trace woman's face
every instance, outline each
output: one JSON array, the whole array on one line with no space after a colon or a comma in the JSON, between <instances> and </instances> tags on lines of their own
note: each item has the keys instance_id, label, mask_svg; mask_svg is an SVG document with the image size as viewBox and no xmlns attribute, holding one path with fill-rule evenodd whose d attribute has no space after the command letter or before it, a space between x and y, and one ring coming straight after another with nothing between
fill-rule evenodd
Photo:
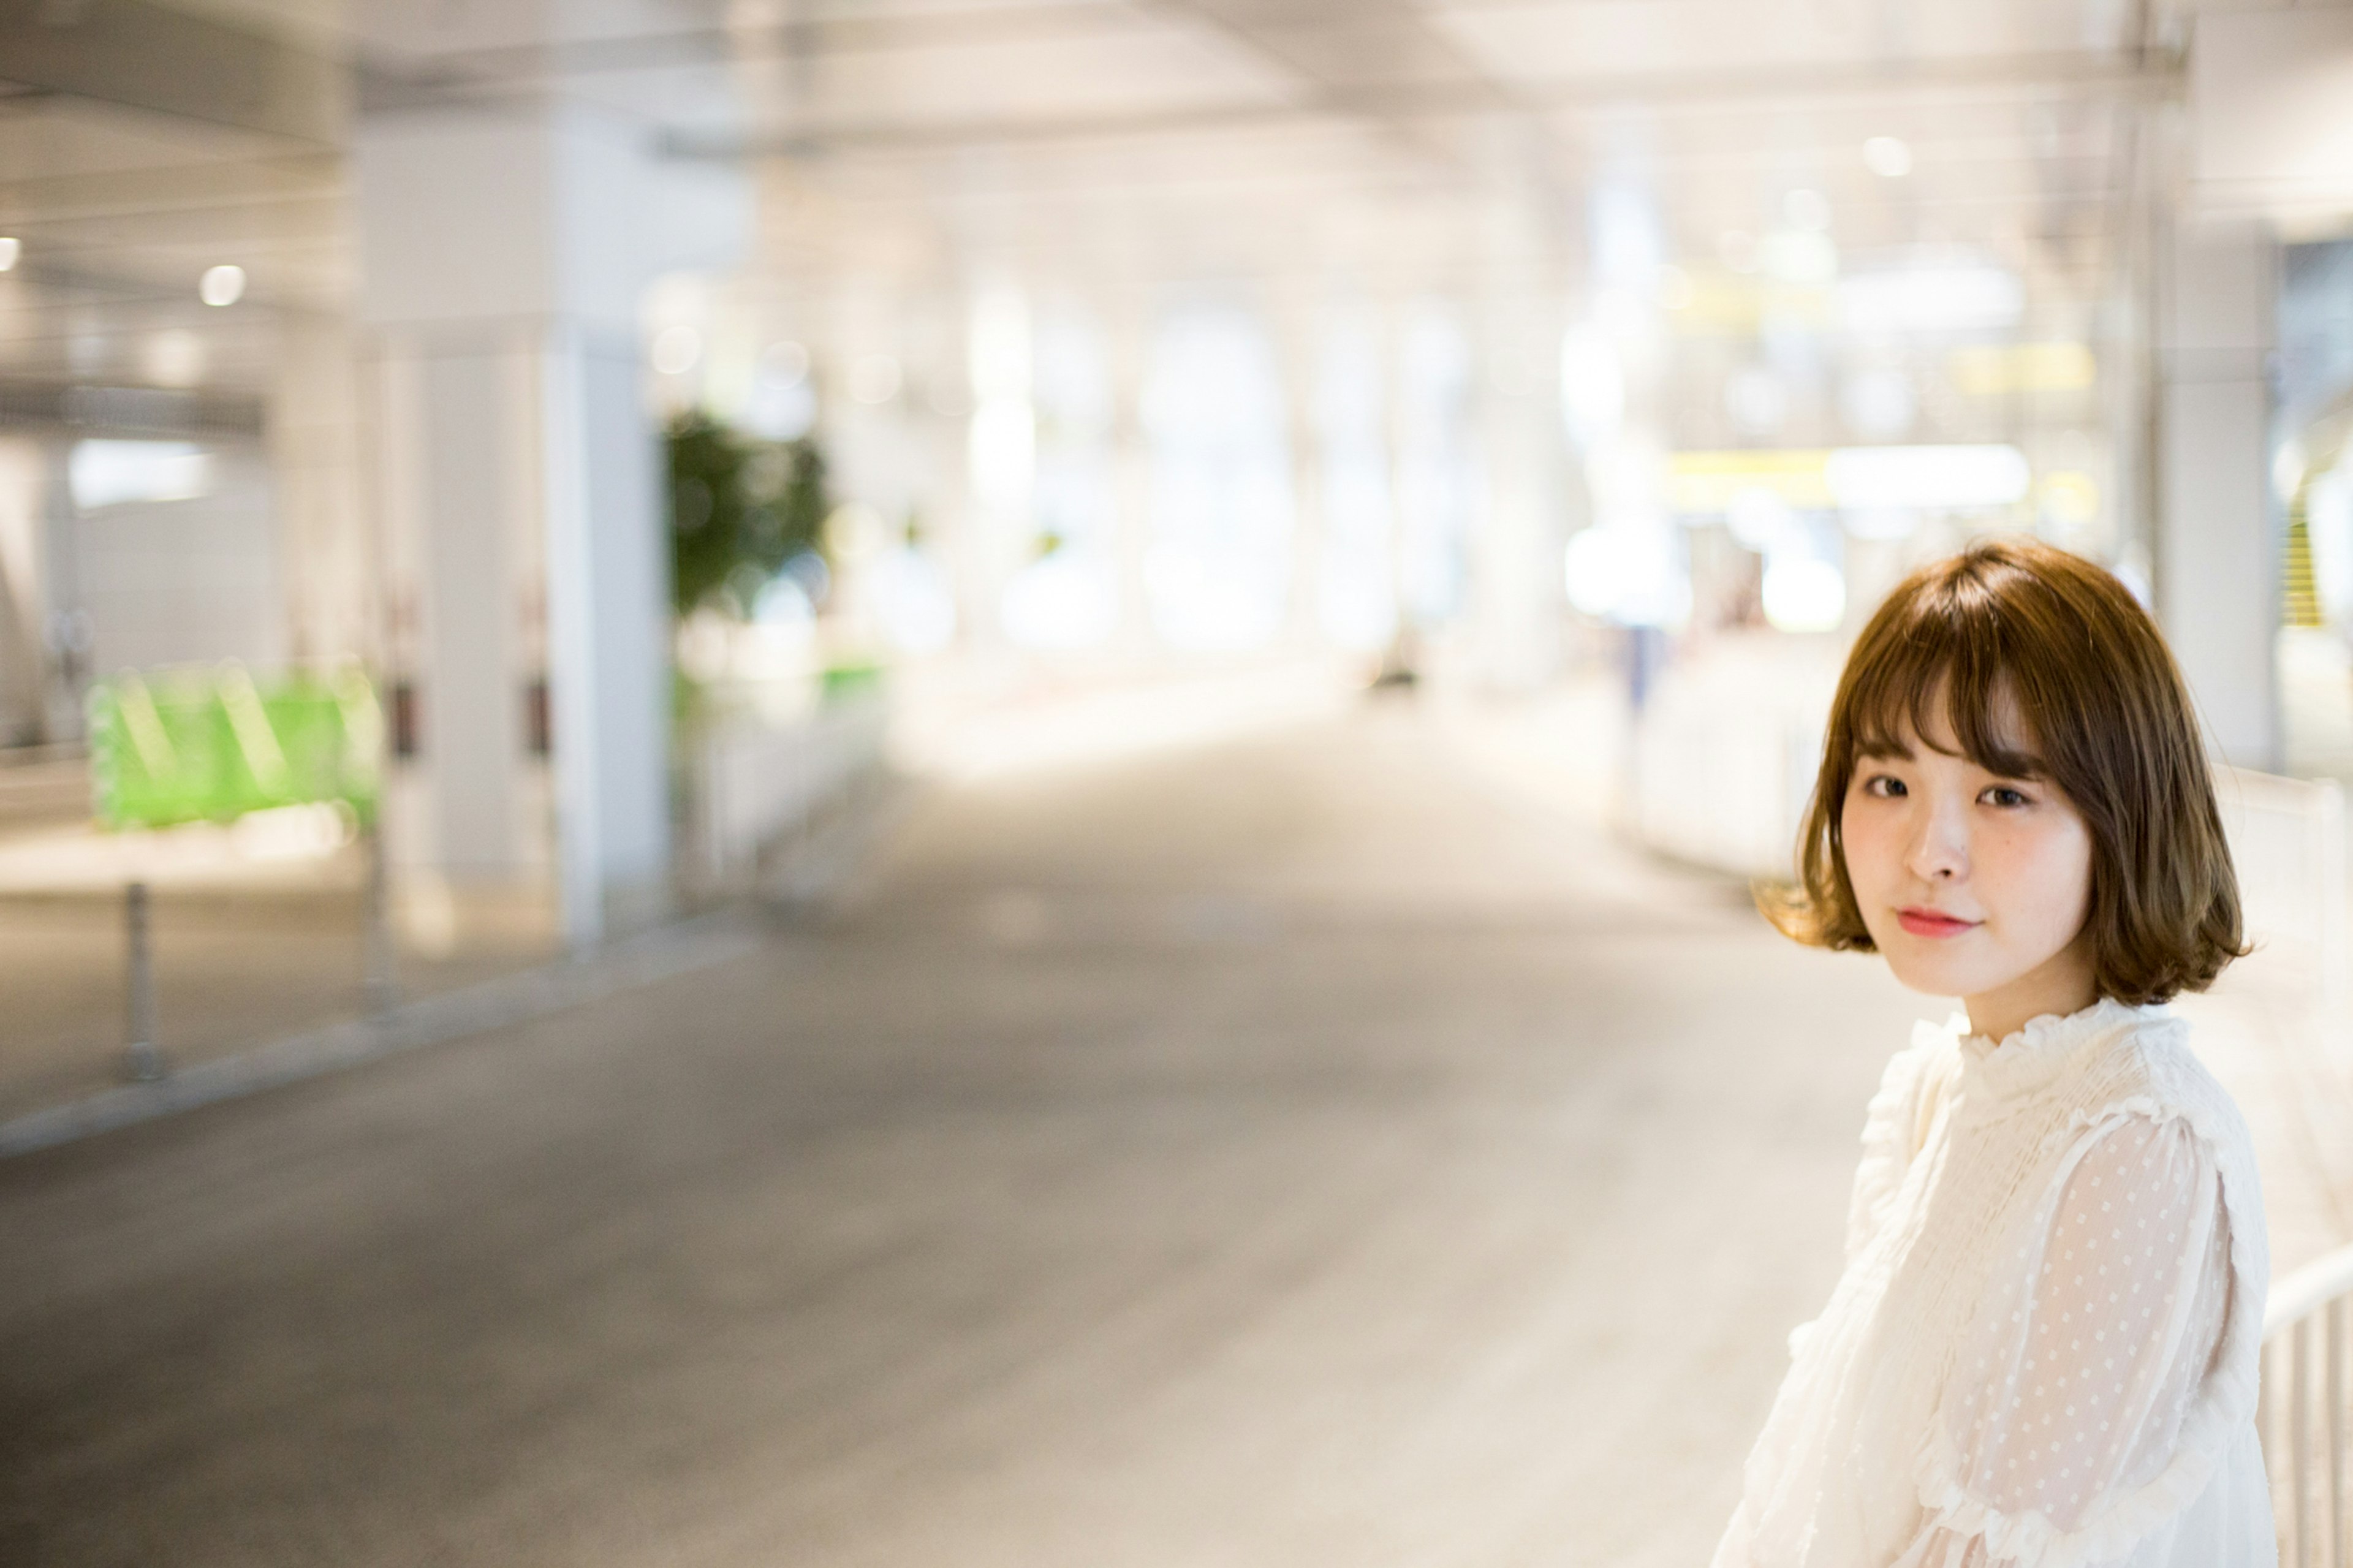
<instances>
[{"instance_id":1,"label":"woman's face","mask_svg":"<svg viewBox=\"0 0 2353 1568\"><path fill-rule=\"evenodd\" d=\"M1939 692L1928 745L1906 730L1895 754L1859 757L1842 804L1841 823L1846 870L1866 928L1900 982L1917 991L1967 999L1973 1029L1999 1039L2039 1014L2073 1012L2097 999L2084 924L2089 900L2093 846L2089 829L2073 803L2045 778L2008 778L1992 773L1957 752ZM2031 754L2035 748L2008 700L1997 707L1996 726L2003 749Z\"/></svg>"}]
</instances>

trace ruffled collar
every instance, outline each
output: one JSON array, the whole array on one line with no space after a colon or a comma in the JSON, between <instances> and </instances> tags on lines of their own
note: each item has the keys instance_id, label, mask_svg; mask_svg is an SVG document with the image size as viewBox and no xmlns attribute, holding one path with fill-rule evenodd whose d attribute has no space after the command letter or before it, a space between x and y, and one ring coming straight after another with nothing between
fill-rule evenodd
<instances>
[{"instance_id":1,"label":"ruffled collar","mask_svg":"<svg viewBox=\"0 0 2353 1568\"><path fill-rule=\"evenodd\" d=\"M2161 1004L2137 1007L2105 997L2083 1009L2067 1015L2046 1014L2036 1016L1998 1042L1984 1035L1968 1033L1966 1017L1957 1013L1946 1026L1957 1041L1962 1063L1963 1089L1991 1099L2007 1099L2047 1086L2089 1047L2116 1038L2120 1033L2141 1023L2172 1016L2169 1008Z\"/></svg>"}]
</instances>

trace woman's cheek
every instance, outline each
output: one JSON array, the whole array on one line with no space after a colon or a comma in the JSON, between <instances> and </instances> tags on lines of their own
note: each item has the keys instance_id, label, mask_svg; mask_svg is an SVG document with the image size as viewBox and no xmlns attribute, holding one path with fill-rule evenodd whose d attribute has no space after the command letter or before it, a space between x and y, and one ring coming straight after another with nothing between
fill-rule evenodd
<instances>
[{"instance_id":1,"label":"woman's cheek","mask_svg":"<svg viewBox=\"0 0 2353 1568\"><path fill-rule=\"evenodd\" d=\"M1886 871L1886 825L1879 819L1881 814L1852 804L1842 817L1842 837L1846 850L1850 880L1860 894L1866 889L1877 889L1884 885Z\"/></svg>"}]
</instances>

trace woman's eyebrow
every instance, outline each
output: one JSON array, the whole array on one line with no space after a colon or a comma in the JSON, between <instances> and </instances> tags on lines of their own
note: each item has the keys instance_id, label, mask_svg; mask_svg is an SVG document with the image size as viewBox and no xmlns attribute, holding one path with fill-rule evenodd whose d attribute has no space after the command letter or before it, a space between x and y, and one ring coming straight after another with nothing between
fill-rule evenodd
<instances>
[{"instance_id":1,"label":"woman's eyebrow","mask_svg":"<svg viewBox=\"0 0 2353 1568\"><path fill-rule=\"evenodd\" d=\"M1912 760L1913 752L1908 746L1891 740L1864 742L1859 746L1856 753L1859 758L1873 760Z\"/></svg>"}]
</instances>

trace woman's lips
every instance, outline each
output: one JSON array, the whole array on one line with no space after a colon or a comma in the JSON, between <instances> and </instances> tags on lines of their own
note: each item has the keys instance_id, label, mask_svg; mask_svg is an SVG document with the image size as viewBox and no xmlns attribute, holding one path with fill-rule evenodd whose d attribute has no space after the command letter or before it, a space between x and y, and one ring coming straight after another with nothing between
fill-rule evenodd
<instances>
[{"instance_id":1,"label":"woman's lips","mask_svg":"<svg viewBox=\"0 0 2353 1568\"><path fill-rule=\"evenodd\" d=\"M1905 931L1914 935L1930 937L1949 937L1974 929L1978 922L1964 921L1929 910L1915 909L1905 909L1898 911L1899 922Z\"/></svg>"}]
</instances>

